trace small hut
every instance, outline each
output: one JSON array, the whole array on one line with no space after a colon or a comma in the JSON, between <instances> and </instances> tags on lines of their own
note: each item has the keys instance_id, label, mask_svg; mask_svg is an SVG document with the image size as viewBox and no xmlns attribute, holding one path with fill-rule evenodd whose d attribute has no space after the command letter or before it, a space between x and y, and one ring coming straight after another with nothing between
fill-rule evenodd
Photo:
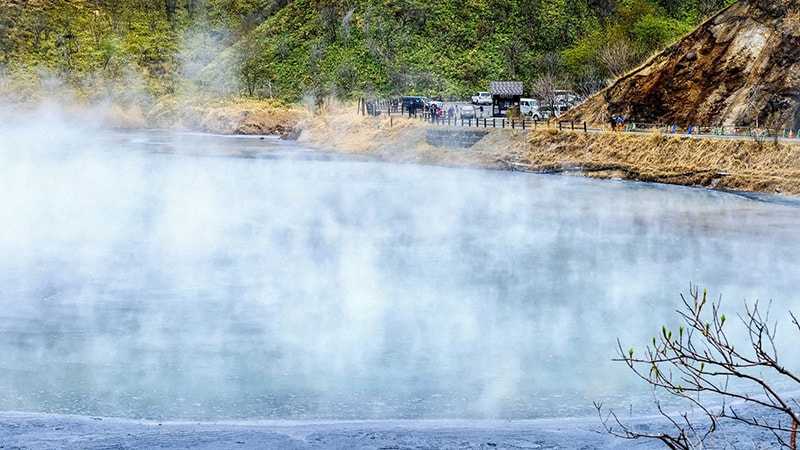
<instances>
[{"instance_id":1,"label":"small hut","mask_svg":"<svg viewBox=\"0 0 800 450\"><path fill-rule=\"evenodd\" d=\"M520 100L523 95L523 83L516 81L494 81L490 83L490 89L492 97L493 111L492 109L493 116L504 116L509 109L519 104Z\"/></svg>"}]
</instances>

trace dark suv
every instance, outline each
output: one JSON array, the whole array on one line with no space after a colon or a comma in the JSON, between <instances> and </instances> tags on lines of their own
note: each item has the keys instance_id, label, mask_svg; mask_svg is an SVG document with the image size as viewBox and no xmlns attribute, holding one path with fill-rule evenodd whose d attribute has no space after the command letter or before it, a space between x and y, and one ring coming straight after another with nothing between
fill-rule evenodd
<instances>
[{"instance_id":1,"label":"dark suv","mask_svg":"<svg viewBox=\"0 0 800 450\"><path fill-rule=\"evenodd\" d=\"M410 110L423 110L425 106L425 98L420 96L403 96L402 101L403 109L407 111Z\"/></svg>"}]
</instances>

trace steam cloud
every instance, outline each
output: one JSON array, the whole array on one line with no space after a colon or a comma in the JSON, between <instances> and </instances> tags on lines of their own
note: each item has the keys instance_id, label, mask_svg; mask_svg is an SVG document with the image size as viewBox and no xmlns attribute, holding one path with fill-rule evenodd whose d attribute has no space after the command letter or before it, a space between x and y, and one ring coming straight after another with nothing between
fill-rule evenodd
<instances>
[{"instance_id":1,"label":"steam cloud","mask_svg":"<svg viewBox=\"0 0 800 450\"><path fill-rule=\"evenodd\" d=\"M733 310L743 298L774 297L777 311L798 307L796 280L800 270L797 208L691 189L517 174L320 159L293 144L240 138L219 138L167 133L115 133L77 124L55 110L45 110L0 129L0 266L0 409L143 417L206 418L258 417L333 418L531 417L584 414L596 398L626 403L637 383L612 361L616 338L642 344L673 314L678 294L692 280L724 294ZM244 149L258 150L264 159L219 157ZM796 349L787 346L787 361L798 362Z\"/></svg>"}]
</instances>

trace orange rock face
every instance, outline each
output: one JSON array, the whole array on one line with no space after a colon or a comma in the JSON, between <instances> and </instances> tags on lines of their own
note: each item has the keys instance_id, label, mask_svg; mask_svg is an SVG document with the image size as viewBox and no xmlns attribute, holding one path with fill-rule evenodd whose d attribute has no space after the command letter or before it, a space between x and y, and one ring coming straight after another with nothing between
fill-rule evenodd
<instances>
[{"instance_id":1,"label":"orange rock face","mask_svg":"<svg viewBox=\"0 0 800 450\"><path fill-rule=\"evenodd\" d=\"M741 0L707 21L691 34L652 58L641 67L616 81L613 85L591 98L571 114L574 119L604 124L613 114L622 114L630 120L641 123L711 126L738 126L800 129L800 0Z\"/></svg>"}]
</instances>

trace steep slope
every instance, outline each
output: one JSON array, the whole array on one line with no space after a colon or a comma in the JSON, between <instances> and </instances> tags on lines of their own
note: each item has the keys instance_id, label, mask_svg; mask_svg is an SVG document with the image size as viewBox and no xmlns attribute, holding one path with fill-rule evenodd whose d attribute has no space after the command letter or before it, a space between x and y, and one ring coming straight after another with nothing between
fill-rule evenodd
<instances>
[{"instance_id":1,"label":"steep slope","mask_svg":"<svg viewBox=\"0 0 800 450\"><path fill-rule=\"evenodd\" d=\"M598 123L605 122L612 114L623 114L632 121L663 124L718 126L748 126L800 128L800 2L796 0L741 0L704 23L695 31L593 97L572 113L572 117Z\"/></svg>"}]
</instances>

